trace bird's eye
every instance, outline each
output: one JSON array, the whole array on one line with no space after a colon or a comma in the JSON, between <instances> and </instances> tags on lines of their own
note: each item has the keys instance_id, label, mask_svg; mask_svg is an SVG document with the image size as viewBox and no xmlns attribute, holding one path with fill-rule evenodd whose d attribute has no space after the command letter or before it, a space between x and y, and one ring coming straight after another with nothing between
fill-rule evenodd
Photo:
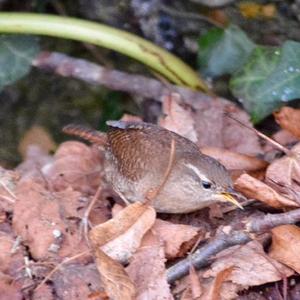
<instances>
[{"instance_id":1,"label":"bird's eye","mask_svg":"<svg viewBox=\"0 0 300 300\"><path fill-rule=\"evenodd\" d=\"M212 185L210 182L206 181L202 181L202 185L204 189L210 189Z\"/></svg>"}]
</instances>

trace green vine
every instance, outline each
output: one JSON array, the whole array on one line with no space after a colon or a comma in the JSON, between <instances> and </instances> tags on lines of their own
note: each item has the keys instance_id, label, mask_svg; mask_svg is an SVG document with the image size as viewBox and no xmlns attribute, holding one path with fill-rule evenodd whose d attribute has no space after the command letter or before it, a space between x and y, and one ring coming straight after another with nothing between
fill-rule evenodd
<instances>
[{"instance_id":1,"label":"green vine","mask_svg":"<svg viewBox=\"0 0 300 300\"><path fill-rule=\"evenodd\" d=\"M93 22L67 17L42 14L26 13L0 13L0 33L29 34L43 35L75 40L89 43L108 48L126 55L140 61L176 84L208 92L208 88L195 71L174 55L148 41L130 33L104 25Z\"/></svg>"}]
</instances>

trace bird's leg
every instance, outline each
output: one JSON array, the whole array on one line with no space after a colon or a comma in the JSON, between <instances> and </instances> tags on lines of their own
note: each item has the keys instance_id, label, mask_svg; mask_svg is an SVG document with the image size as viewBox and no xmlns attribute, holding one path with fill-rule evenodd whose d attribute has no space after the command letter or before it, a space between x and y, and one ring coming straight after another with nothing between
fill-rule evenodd
<instances>
[{"instance_id":1,"label":"bird's leg","mask_svg":"<svg viewBox=\"0 0 300 300\"><path fill-rule=\"evenodd\" d=\"M89 244L88 233L89 227L91 227L89 220L89 216L92 210L102 191L102 185L99 185L92 199L84 213L84 214L81 220L80 228L81 233L85 238L85 239Z\"/></svg>"}]
</instances>

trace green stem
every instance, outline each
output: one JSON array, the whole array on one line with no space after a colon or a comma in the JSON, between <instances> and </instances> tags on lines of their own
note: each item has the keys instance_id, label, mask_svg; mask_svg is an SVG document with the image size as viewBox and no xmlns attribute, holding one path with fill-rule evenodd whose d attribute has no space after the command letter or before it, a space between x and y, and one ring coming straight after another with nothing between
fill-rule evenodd
<instances>
[{"instance_id":1,"label":"green stem","mask_svg":"<svg viewBox=\"0 0 300 300\"><path fill-rule=\"evenodd\" d=\"M10 33L33 34L50 36L76 40L93 44L111 49L131 57L147 65L173 82L179 85L186 86L208 92L208 88L195 71L175 56L170 53L146 40L127 32L104 25L89 21L82 20L74 18L50 15L29 13L0 13L0 33Z\"/></svg>"}]
</instances>

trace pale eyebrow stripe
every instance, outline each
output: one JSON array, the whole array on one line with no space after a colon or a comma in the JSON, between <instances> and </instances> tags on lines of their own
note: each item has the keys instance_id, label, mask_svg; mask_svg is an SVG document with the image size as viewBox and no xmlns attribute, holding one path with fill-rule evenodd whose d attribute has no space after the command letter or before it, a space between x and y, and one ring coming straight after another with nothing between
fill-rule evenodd
<instances>
[{"instance_id":1,"label":"pale eyebrow stripe","mask_svg":"<svg viewBox=\"0 0 300 300\"><path fill-rule=\"evenodd\" d=\"M208 178L199 171L199 169L191 164L185 164L185 166L192 170L199 178L203 181L211 182Z\"/></svg>"}]
</instances>

